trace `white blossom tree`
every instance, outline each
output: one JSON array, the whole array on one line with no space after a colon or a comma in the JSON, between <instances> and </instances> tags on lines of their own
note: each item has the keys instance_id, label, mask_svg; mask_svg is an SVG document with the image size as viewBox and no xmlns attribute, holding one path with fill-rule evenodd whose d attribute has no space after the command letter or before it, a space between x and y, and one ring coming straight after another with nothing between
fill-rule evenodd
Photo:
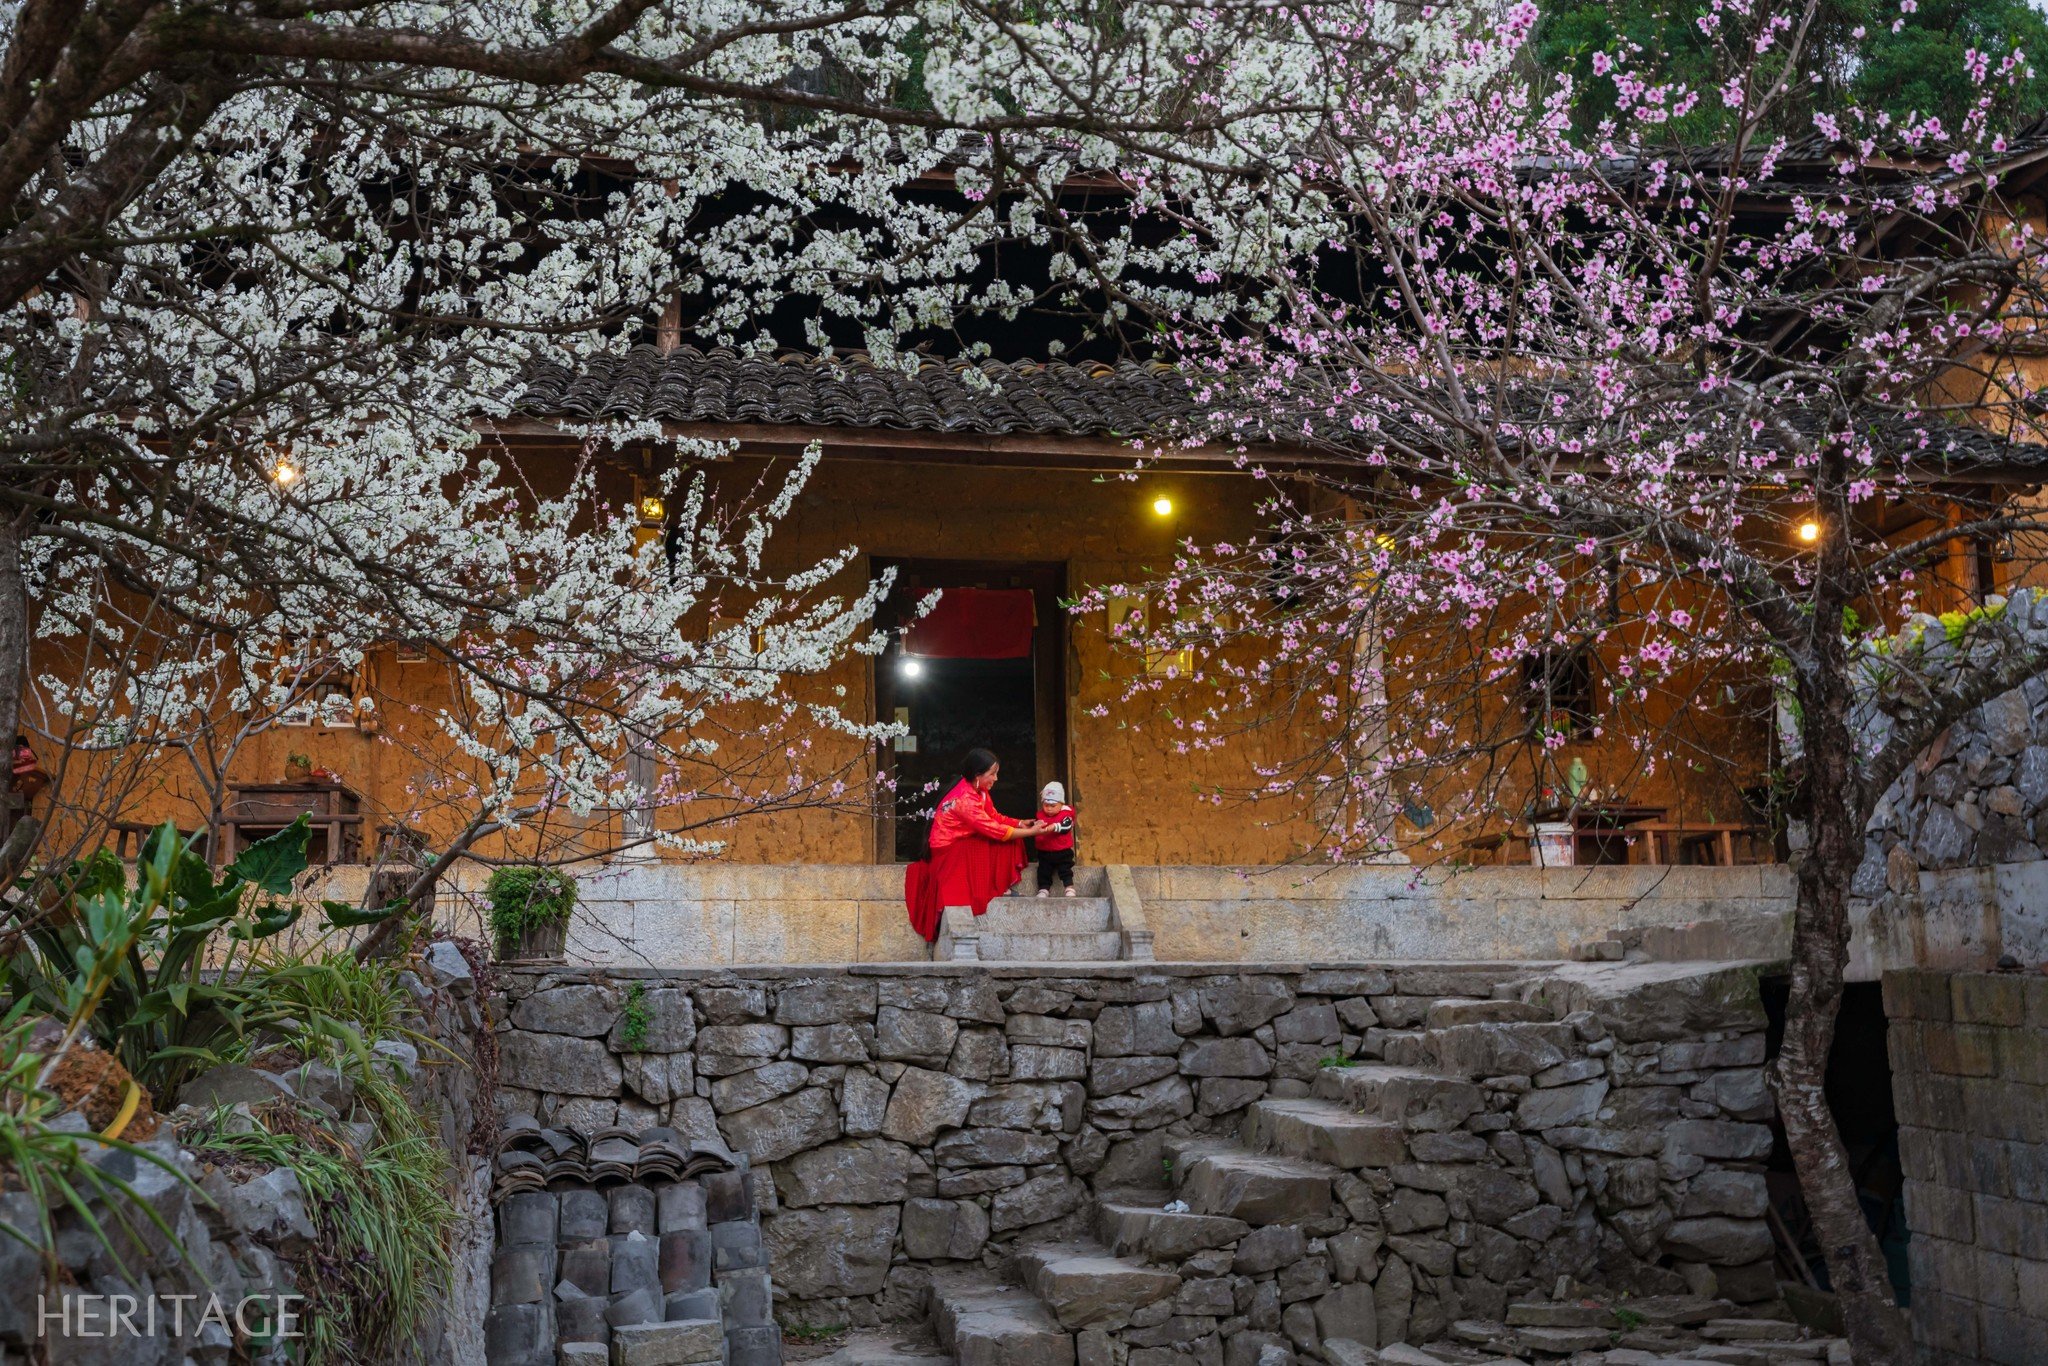
<instances>
[{"instance_id":1,"label":"white blossom tree","mask_svg":"<svg viewBox=\"0 0 2048 1366\"><path fill-rule=\"evenodd\" d=\"M832 592L844 554L794 573L764 569L763 547L793 490L768 491L745 512L719 507L687 477L669 490L683 511L665 547L650 547L599 491L602 455L625 441L675 451L650 424L593 423L568 486L540 482L489 439L536 362L566 363L646 337L767 346L798 323L810 345L856 342L885 360L971 311L1015 312L1040 292L987 271L991 243L1058 240L1063 187L1131 166L1199 166L1225 186L1250 175L1245 153L1328 101L1314 84L1345 53L1361 71L1395 60L1360 8L1202 9L1164 3L1037 13L1003 4L853 0L428 4L18 0L0 10L0 338L7 383L0 438L0 734L20 725L31 676L34 725L84 750L70 790L113 796L150 755L189 763L213 796L246 739L381 645L405 643L447 674L449 703L432 721L462 761L435 784L469 809L442 861L548 811L638 810L725 793L735 804L843 800L850 774L798 761L745 801L735 777L790 724L869 739L866 722L792 681L864 647L876 591ZM1089 224L1089 261L1112 258L1130 228ZM628 775L636 751L693 777Z\"/></svg>"}]
</instances>

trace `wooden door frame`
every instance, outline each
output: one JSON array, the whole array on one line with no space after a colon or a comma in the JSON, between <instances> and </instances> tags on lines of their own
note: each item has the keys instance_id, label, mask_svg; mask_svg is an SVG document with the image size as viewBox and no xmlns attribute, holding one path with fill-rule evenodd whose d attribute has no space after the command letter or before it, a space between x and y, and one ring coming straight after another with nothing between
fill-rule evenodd
<instances>
[{"instance_id":1,"label":"wooden door frame","mask_svg":"<svg viewBox=\"0 0 2048 1366\"><path fill-rule=\"evenodd\" d=\"M1062 602L1067 590L1066 561L961 559L872 554L867 558L870 582L886 567L898 569L897 585L890 602L897 602L913 579L927 589L955 587L1028 587L1033 591L1036 617L1033 633L1033 677L1036 786L1055 779L1069 785L1068 675L1069 621ZM899 636L882 655L870 657L870 705L874 721L892 719L895 695L892 665L899 652ZM896 863L894 800L876 810L873 851L876 863ZM876 747L875 765L878 778L894 774L894 747L885 743ZM877 623L894 631L899 621L880 617Z\"/></svg>"}]
</instances>

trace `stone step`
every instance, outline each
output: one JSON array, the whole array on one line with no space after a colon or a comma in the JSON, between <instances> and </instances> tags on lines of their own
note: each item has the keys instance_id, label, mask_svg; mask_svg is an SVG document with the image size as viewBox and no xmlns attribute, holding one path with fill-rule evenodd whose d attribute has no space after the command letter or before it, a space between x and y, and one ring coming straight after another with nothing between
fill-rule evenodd
<instances>
[{"instance_id":1,"label":"stone step","mask_svg":"<svg viewBox=\"0 0 2048 1366\"><path fill-rule=\"evenodd\" d=\"M1060 1327L1071 1332L1094 1324L1124 1325L1135 1310L1176 1294L1181 1286L1181 1276L1143 1262L1122 1258L1093 1243L1069 1243L1023 1248L1014 1253L1011 1263L1017 1277L1050 1311Z\"/></svg>"},{"instance_id":2,"label":"stone step","mask_svg":"<svg viewBox=\"0 0 2048 1366\"><path fill-rule=\"evenodd\" d=\"M1355 1112L1329 1100L1268 1098L1249 1107L1242 1128L1243 1144L1252 1151L1301 1158L1349 1170L1392 1167L1408 1160L1408 1150L1402 1125Z\"/></svg>"},{"instance_id":3,"label":"stone step","mask_svg":"<svg viewBox=\"0 0 2048 1366\"><path fill-rule=\"evenodd\" d=\"M837 1342L831 1354L811 1361L810 1366L954 1366L954 1358L940 1350L928 1335L917 1334L907 1325L899 1325L895 1329L858 1331Z\"/></svg>"},{"instance_id":4,"label":"stone step","mask_svg":"<svg viewBox=\"0 0 2048 1366\"><path fill-rule=\"evenodd\" d=\"M991 933L983 931L977 943L980 960L1024 962L1119 961L1122 955L1121 937L1117 932L1077 933Z\"/></svg>"},{"instance_id":5,"label":"stone step","mask_svg":"<svg viewBox=\"0 0 2048 1366\"><path fill-rule=\"evenodd\" d=\"M1313 1097L1343 1105L1361 1114L1420 1131L1442 1131L1457 1128L1482 1107L1484 1097L1479 1087L1471 1082L1412 1067L1389 1064L1364 1064L1346 1068L1322 1068L1311 1087Z\"/></svg>"},{"instance_id":6,"label":"stone step","mask_svg":"<svg viewBox=\"0 0 2048 1366\"><path fill-rule=\"evenodd\" d=\"M1250 1226L1239 1219L1186 1212L1170 1212L1161 1207L1172 1198L1156 1190L1108 1193L1097 1198L1096 1231L1103 1244L1114 1256L1131 1257L1176 1265L1197 1252L1232 1244L1250 1232Z\"/></svg>"},{"instance_id":7,"label":"stone step","mask_svg":"<svg viewBox=\"0 0 2048 1366\"><path fill-rule=\"evenodd\" d=\"M1043 899L1030 893L993 898L981 922L984 932L1005 933L1100 933L1112 929L1111 903L1107 897L1066 897L1057 891Z\"/></svg>"},{"instance_id":8,"label":"stone step","mask_svg":"<svg viewBox=\"0 0 2048 1366\"><path fill-rule=\"evenodd\" d=\"M1237 1219L1255 1226L1320 1218L1329 1212L1337 1168L1298 1158L1236 1150L1206 1152L1189 1160L1184 1169L1176 1168L1176 1180L1182 1197L1194 1212Z\"/></svg>"},{"instance_id":9,"label":"stone step","mask_svg":"<svg viewBox=\"0 0 2048 1366\"><path fill-rule=\"evenodd\" d=\"M1554 1014L1545 1007L1517 1000L1488 999L1444 998L1431 1003L1425 1015L1425 1027L1433 1030L1461 1024L1547 1022L1555 1020Z\"/></svg>"},{"instance_id":10,"label":"stone step","mask_svg":"<svg viewBox=\"0 0 2048 1366\"><path fill-rule=\"evenodd\" d=\"M1072 1334L1061 1329L1048 1310L1028 1289L1005 1283L980 1270L935 1272L932 1291L932 1320L940 1346L954 1356L958 1366L1075 1366L1075 1344Z\"/></svg>"}]
</instances>

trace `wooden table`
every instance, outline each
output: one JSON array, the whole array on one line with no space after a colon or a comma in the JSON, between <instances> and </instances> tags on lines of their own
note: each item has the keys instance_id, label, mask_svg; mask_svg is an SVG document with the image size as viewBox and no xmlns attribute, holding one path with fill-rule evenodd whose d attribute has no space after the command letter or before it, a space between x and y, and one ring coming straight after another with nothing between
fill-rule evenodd
<instances>
[{"instance_id":1,"label":"wooden table","mask_svg":"<svg viewBox=\"0 0 2048 1366\"><path fill-rule=\"evenodd\" d=\"M1739 822L1690 822L1644 821L1629 824L1624 831L1631 839L1630 862L1653 864L1715 864L1723 867L1736 865L1738 840L1747 846L1752 856L1743 862L1767 861L1753 857L1756 843L1769 833L1762 827Z\"/></svg>"},{"instance_id":2,"label":"wooden table","mask_svg":"<svg viewBox=\"0 0 2048 1366\"><path fill-rule=\"evenodd\" d=\"M311 830L307 854L309 864L353 863L361 860L363 818L359 794L338 781L307 780L302 782L229 784L229 800L221 822L221 861L230 862L248 845L284 829L301 816L308 817Z\"/></svg>"}]
</instances>

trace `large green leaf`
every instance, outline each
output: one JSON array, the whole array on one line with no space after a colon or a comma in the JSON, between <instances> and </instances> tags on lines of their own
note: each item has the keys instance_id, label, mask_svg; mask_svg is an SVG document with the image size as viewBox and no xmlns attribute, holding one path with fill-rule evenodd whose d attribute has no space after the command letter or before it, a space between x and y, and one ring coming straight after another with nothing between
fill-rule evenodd
<instances>
[{"instance_id":1,"label":"large green leaf","mask_svg":"<svg viewBox=\"0 0 2048 1366\"><path fill-rule=\"evenodd\" d=\"M402 900L380 908L359 908L348 903L335 900L321 901L327 925L334 928L347 928L381 923L407 904Z\"/></svg>"},{"instance_id":2,"label":"large green leaf","mask_svg":"<svg viewBox=\"0 0 2048 1366\"><path fill-rule=\"evenodd\" d=\"M309 818L302 814L292 824L272 835L251 845L241 853L227 871L231 879L237 879L273 895L284 895L291 891L294 878L307 867L307 848L310 830Z\"/></svg>"}]
</instances>

